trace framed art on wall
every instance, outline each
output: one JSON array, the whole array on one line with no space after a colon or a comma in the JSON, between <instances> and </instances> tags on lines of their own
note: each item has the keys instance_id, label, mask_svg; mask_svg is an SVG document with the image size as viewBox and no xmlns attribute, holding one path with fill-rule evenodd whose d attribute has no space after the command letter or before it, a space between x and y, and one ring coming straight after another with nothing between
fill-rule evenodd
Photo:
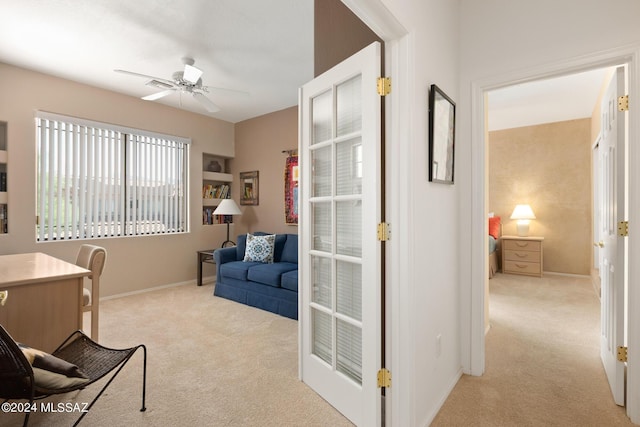
<instances>
[{"instance_id":1,"label":"framed art on wall","mask_svg":"<svg viewBox=\"0 0 640 427\"><path fill-rule=\"evenodd\" d=\"M285 174L285 223L289 225L294 225L298 224L298 185L299 179L298 160L298 156L289 156L286 161Z\"/></svg>"},{"instance_id":2,"label":"framed art on wall","mask_svg":"<svg viewBox=\"0 0 640 427\"><path fill-rule=\"evenodd\" d=\"M248 172L240 172L240 205L258 205L259 203L258 193L259 187L259 171L252 171Z\"/></svg>"},{"instance_id":3,"label":"framed art on wall","mask_svg":"<svg viewBox=\"0 0 640 427\"><path fill-rule=\"evenodd\" d=\"M453 184L454 180L454 158L455 136L455 103L439 88L432 83L429 95L429 181L433 182L442 183Z\"/></svg>"}]
</instances>

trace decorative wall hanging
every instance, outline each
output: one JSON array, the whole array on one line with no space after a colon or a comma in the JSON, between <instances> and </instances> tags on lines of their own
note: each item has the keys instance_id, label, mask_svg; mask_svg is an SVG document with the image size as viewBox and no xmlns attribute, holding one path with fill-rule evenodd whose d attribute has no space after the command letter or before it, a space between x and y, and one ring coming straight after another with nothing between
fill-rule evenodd
<instances>
[{"instance_id":1,"label":"decorative wall hanging","mask_svg":"<svg viewBox=\"0 0 640 427\"><path fill-rule=\"evenodd\" d=\"M298 225L298 187L299 181L298 156L290 156L286 158L285 179L285 222L289 225Z\"/></svg>"},{"instance_id":2,"label":"decorative wall hanging","mask_svg":"<svg viewBox=\"0 0 640 427\"><path fill-rule=\"evenodd\" d=\"M253 171L249 172L240 172L240 205L259 205L259 171Z\"/></svg>"},{"instance_id":3,"label":"decorative wall hanging","mask_svg":"<svg viewBox=\"0 0 640 427\"><path fill-rule=\"evenodd\" d=\"M434 84L432 84L429 96L429 181L441 183L453 184L454 180L455 112L455 103L439 88Z\"/></svg>"}]
</instances>

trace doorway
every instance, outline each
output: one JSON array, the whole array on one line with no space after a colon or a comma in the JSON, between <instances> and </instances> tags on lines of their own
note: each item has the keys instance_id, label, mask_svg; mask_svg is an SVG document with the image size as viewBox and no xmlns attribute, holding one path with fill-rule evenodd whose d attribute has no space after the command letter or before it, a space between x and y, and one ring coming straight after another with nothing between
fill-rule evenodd
<instances>
[{"instance_id":1,"label":"doorway","mask_svg":"<svg viewBox=\"0 0 640 427\"><path fill-rule=\"evenodd\" d=\"M593 171L590 160L593 141L597 140L598 136L598 130L592 131L587 143L583 147L583 151L588 160L580 162L578 161L574 161L583 169L582 174L588 174L589 178L583 187L583 191L586 190L589 194L593 188L590 183ZM566 273L588 275L592 269L594 257L592 251L590 250L591 244L583 242L582 245L582 251L586 253L581 257L584 265L583 264L580 272L566 271ZM485 202L489 210L493 210L496 203L489 195L489 187L491 184L490 174L492 169L488 167L485 172L485 182L484 186L486 195ZM585 230L593 230L591 222L595 220L593 213L593 204L591 197L588 197L586 201L582 201L584 206L580 210L584 212L588 210L593 214L589 215L590 223L580 228L583 235ZM511 189L521 197L523 192L525 195L528 189L532 191L534 202L536 198L536 188L530 185L526 188L511 187ZM555 186L547 186L544 190L548 192L548 188L554 188L563 184L566 178L562 179L557 178L553 181ZM488 161L487 164L490 164L492 160L491 150L489 147L487 142L484 149ZM541 223L537 230L540 231L548 231L551 224L546 224L541 221ZM593 126L593 129L599 129L598 119L600 115L596 108L596 113L594 113L596 126ZM544 208L544 203L541 203L538 199L537 203L543 205L542 212L546 213L544 214L545 219L552 211ZM535 152L531 151L528 152L527 161L532 162L536 157L531 155ZM507 222L511 222L508 219L511 211L499 212L507 218ZM603 82L609 80L605 78L600 83L596 89L599 93ZM563 201L568 200L575 202L574 198L570 198L563 197L559 199ZM557 252L554 257L553 261L560 260L559 253ZM556 204L557 205L553 205L553 210L558 210L562 207ZM551 271L563 271L553 267L552 266ZM491 110L489 107L487 110L490 118L491 116ZM598 105L599 107L599 102L594 102L591 106ZM529 202L526 199L518 202L521 203ZM575 248L571 255L576 256ZM489 133L485 133L485 138L488 138ZM514 202L510 200L510 204L515 206ZM551 236L558 234L557 232L555 233L550 233ZM567 228L567 226L563 226L563 230ZM587 240L593 241L593 235L592 238ZM502 211L507 208L502 207ZM510 231L506 234L512 234ZM571 164L571 162L567 162L567 164ZM541 189L537 189L539 193ZM488 293L484 294L488 297ZM489 126L489 130L491 130L490 125ZM515 231L515 227L514 230L508 230L511 231Z\"/></svg>"},{"instance_id":2,"label":"doorway","mask_svg":"<svg viewBox=\"0 0 640 427\"><path fill-rule=\"evenodd\" d=\"M529 205L536 219L531 219L528 235L542 237L545 271L586 276L590 274L594 240L592 225L597 218L594 214L590 181L594 183L591 154L592 143L597 139L600 126L600 99L604 84L611 78L612 68L599 68L575 74L513 85L487 92L488 102L487 185L488 191L487 210L501 218L502 234L514 236L518 233L515 220L509 219L515 207L522 204Z\"/></svg>"}]
</instances>

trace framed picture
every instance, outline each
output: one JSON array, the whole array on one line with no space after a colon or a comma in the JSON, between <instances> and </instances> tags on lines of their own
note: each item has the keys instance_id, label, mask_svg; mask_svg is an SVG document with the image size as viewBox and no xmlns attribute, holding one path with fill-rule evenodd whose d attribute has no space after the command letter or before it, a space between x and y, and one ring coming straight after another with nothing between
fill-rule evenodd
<instances>
[{"instance_id":1,"label":"framed picture","mask_svg":"<svg viewBox=\"0 0 640 427\"><path fill-rule=\"evenodd\" d=\"M286 161L285 174L284 178L285 182L285 223L288 225L294 225L298 224L298 185L299 179L298 156L289 156Z\"/></svg>"},{"instance_id":2,"label":"framed picture","mask_svg":"<svg viewBox=\"0 0 640 427\"><path fill-rule=\"evenodd\" d=\"M251 171L249 172L240 172L240 205L259 205L259 171Z\"/></svg>"},{"instance_id":3,"label":"framed picture","mask_svg":"<svg viewBox=\"0 0 640 427\"><path fill-rule=\"evenodd\" d=\"M454 180L454 158L455 136L455 103L439 88L434 84L430 87L429 100L429 181L439 183L453 184Z\"/></svg>"}]
</instances>

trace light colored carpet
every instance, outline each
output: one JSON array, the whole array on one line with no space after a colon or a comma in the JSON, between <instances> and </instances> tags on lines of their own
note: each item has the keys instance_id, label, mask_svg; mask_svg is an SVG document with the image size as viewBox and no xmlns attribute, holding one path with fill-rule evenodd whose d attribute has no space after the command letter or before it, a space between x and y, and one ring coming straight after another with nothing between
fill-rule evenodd
<instances>
[{"instance_id":1,"label":"light colored carpet","mask_svg":"<svg viewBox=\"0 0 640 427\"><path fill-rule=\"evenodd\" d=\"M482 377L462 376L431 426L623 426L632 425L623 408L614 404L599 356L599 303L589 279L546 274L543 279L499 274L490 281L490 330L486 337L486 371Z\"/></svg>"},{"instance_id":2,"label":"light colored carpet","mask_svg":"<svg viewBox=\"0 0 640 427\"><path fill-rule=\"evenodd\" d=\"M350 422L298 379L297 345L297 322L289 319L213 296L213 285L187 285L101 302L100 342L104 345L123 348L144 342L148 349L147 412L139 412L141 401L142 353L135 355L87 415L80 425L93 426L352 426ZM60 413L34 413L30 419L30 426L67 426L73 423L78 414ZM96 383L84 391L55 397L54 401L64 403L89 402L101 387ZM22 417L0 413L0 426L21 425Z\"/></svg>"}]
</instances>

